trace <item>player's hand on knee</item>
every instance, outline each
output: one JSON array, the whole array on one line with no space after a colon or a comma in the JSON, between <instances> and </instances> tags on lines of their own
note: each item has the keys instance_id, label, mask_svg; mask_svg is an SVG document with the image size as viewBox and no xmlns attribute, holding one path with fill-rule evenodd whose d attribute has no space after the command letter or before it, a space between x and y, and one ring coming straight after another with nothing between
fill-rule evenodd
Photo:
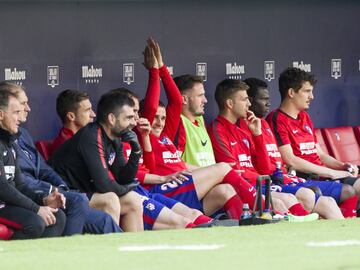
<instances>
[{"instance_id":1,"label":"player's hand on knee","mask_svg":"<svg viewBox=\"0 0 360 270\"><path fill-rule=\"evenodd\" d=\"M55 213L59 210L57 209L55 209L48 206L40 206L40 207L37 214L43 219L46 225L47 226L48 226L52 225L56 223L56 218L54 214Z\"/></svg>"}]
</instances>

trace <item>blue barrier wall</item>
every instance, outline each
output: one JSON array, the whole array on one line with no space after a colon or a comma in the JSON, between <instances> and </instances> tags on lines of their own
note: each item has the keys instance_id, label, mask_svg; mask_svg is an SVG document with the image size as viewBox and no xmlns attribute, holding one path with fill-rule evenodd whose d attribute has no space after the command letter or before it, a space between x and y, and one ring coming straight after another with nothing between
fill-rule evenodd
<instances>
[{"instance_id":1,"label":"blue barrier wall","mask_svg":"<svg viewBox=\"0 0 360 270\"><path fill-rule=\"evenodd\" d=\"M277 89L278 74L288 66L298 65L316 74L318 81L315 90L315 99L311 105L310 112L317 127L327 127L343 125L360 125L360 1L305 1L295 4L290 1L135 1L128 1L54 1L46 2L30 1L0 2L0 80L8 79L26 86L32 110L27 126L36 139L48 139L55 136L60 125L55 110L55 100L58 93L68 87L88 91L95 106L100 95L111 88L125 86L141 95L146 91L147 73L142 64L142 52L147 37L152 36L161 44L166 64L172 67L174 75L199 72L206 76L206 87L208 100L206 120L216 117L217 109L212 97L216 84L225 77L244 78L251 76L269 79L273 109L277 106L280 99Z\"/></svg>"}]
</instances>

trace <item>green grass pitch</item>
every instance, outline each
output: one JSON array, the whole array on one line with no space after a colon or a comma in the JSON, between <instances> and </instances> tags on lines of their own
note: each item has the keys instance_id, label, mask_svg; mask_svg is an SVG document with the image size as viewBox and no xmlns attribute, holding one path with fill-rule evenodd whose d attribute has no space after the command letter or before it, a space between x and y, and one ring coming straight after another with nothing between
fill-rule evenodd
<instances>
[{"instance_id":1,"label":"green grass pitch","mask_svg":"<svg viewBox=\"0 0 360 270\"><path fill-rule=\"evenodd\" d=\"M342 221L321 221L306 223L286 223L256 226L179 230L104 235L96 236L90 235L51 239L0 242L0 269L40 269L60 269L64 270L81 269L145 269L149 270L156 269L182 270L193 269L309 269L340 269L345 270L360 269L360 218ZM159 248L161 250L133 251L123 250L130 247ZM182 250L189 247L200 250ZM209 250L201 250L205 247L216 248Z\"/></svg>"}]
</instances>

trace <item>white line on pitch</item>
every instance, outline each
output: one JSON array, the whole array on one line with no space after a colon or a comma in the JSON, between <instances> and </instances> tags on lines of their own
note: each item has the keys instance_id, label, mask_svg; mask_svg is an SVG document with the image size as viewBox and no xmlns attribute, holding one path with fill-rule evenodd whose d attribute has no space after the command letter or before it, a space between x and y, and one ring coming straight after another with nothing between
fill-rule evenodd
<instances>
[{"instance_id":1,"label":"white line on pitch","mask_svg":"<svg viewBox=\"0 0 360 270\"><path fill-rule=\"evenodd\" d=\"M191 251L198 250L214 250L219 249L224 247L224 245L219 245L215 244L209 245L202 244L200 245L164 245L136 246L121 246L117 249L120 251L149 251L170 250L193 250Z\"/></svg>"},{"instance_id":2,"label":"white line on pitch","mask_svg":"<svg viewBox=\"0 0 360 270\"><path fill-rule=\"evenodd\" d=\"M308 242L306 245L310 247L334 247L345 246L349 246L360 245L360 240L334 240L336 241L318 242Z\"/></svg>"}]
</instances>

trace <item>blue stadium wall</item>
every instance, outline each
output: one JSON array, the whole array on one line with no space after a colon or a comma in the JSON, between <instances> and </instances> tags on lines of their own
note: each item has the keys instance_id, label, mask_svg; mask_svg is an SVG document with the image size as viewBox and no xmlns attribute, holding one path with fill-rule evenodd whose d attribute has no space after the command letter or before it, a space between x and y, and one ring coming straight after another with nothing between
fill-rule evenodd
<instances>
[{"instance_id":1,"label":"blue stadium wall","mask_svg":"<svg viewBox=\"0 0 360 270\"><path fill-rule=\"evenodd\" d=\"M146 38L151 36L160 42L166 63L172 70L174 76L186 73L197 73L204 76L208 99L206 121L216 117L217 111L213 98L215 86L221 80L229 77L234 78L259 77L269 81L273 109L280 103L277 82L279 74L285 67L296 65L315 73L318 80L315 91L315 97L310 110L316 127L328 127L344 125L360 125L360 1L152 1L134 1L22 1L0 2L0 80L8 79L27 87L32 112L26 125L36 139L49 139L55 136L61 124L56 115L55 100L58 93L67 88L86 90L90 94L94 107L101 94L115 87L127 87L142 96L145 92L148 74L142 65L142 53Z\"/></svg>"}]
</instances>

